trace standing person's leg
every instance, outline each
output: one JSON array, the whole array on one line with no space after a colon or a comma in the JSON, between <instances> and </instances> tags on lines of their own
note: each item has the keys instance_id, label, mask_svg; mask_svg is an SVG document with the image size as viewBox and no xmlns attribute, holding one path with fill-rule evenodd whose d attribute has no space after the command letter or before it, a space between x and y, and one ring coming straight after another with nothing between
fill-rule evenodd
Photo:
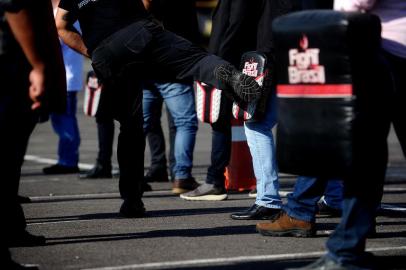
<instances>
[{"instance_id":1,"label":"standing person's leg","mask_svg":"<svg viewBox=\"0 0 406 270\"><path fill-rule=\"evenodd\" d=\"M173 173L176 162L175 155L175 145L176 131L176 127L172 116L166 105L167 118L169 131L169 140L170 146L168 159L169 161L169 165L170 179L172 183L174 179L175 179L175 177L174 173Z\"/></svg>"},{"instance_id":2,"label":"standing person's leg","mask_svg":"<svg viewBox=\"0 0 406 270\"><path fill-rule=\"evenodd\" d=\"M113 146L115 129L114 119L111 117L96 117L97 129L98 133L99 149L97 160L97 162L101 167L105 173L103 173L106 177L111 177L112 163Z\"/></svg>"},{"instance_id":3,"label":"standing person's leg","mask_svg":"<svg viewBox=\"0 0 406 270\"><path fill-rule=\"evenodd\" d=\"M287 196L288 198L287 204L282 207L283 211L278 217L278 218L270 222L262 223L257 224L257 231L266 236L288 236L307 237L314 236L316 232L315 227L315 218L317 210L317 203L321 197L325 189L327 182L326 180L322 178L299 176L294 187L294 191Z\"/></svg>"},{"instance_id":4,"label":"standing person's leg","mask_svg":"<svg viewBox=\"0 0 406 270\"><path fill-rule=\"evenodd\" d=\"M145 135L148 140L151 157L151 164L149 169L144 178L146 182L164 181L168 181L165 140L161 124L162 106L163 102L162 98L155 88L153 84L149 83L144 86L143 95L143 106L144 128Z\"/></svg>"},{"instance_id":5,"label":"standing person's leg","mask_svg":"<svg viewBox=\"0 0 406 270\"><path fill-rule=\"evenodd\" d=\"M393 79L396 75L401 76L406 67L406 60L399 69L400 73L394 73L395 69L390 57L386 55L386 59L378 63L366 82L371 95L365 104L360 116L363 121L358 123L354 140L354 168L348 178L344 180L344 189L343 208L341 221L326 243L328 254L320 260L332 260L338 264L351 266L355 265L363 267L371 265L370 255L365 252L366 237L374 230L376 213L377 208L381 202L388 158L388 148L387 139L392 118L392 107ZM374 155L370 154L371 145L373 145ZM379 110L374 106L379 104Z\"/></svg>"},{"instance_id":6,"label":"standing person's leg","mask_svg":"<svg viewBox=\"0 0 406 270\"><path fill-rule=\"evenodd\" d=\"M376 212L382 197L388 157L387 137L390 129L391 113L390 95L392 82L384 61L375 61L374 55L371 56L372 63L367 63L369 67L374 67L367 73L362 73L365 77L356 78L362 80L369 94L359 101L358 106L359 111L357 120L354 124L352 165L351 170L344 179L344 189L341 220L337 227L327 241L326 245L328 253L313 263L301 269L321 269L327 266L348 269L373 269L377 265L372 265L373 261L370 254L365 251L366 239L374 229ZM374 153L370 155L372 145Z\"/></svg>"},{"instance_id":7,"label":"standing person's leg","mask_svg":"<svg viewBox=\"0 0 406 270\"><path fill-rule=\"evenodd\" d=\"M140 217L145 215L145 209L142 200L143 189L145 136L143 130L142 93L141 86L138 81L134 76L138 71L131 68L127 68L114 78L114 86L116 91L112 100L115 108L113 109L115 117L120 123L120 132L118 137L117 156L120 171L119 184L119 189L121 197L124 201L120 209L120 215L127 217Z\"/></svg>"},{"instance_id":8,"label":"standing person's leg","mask_svg":"<svg viewBox=\"0 0 406 270\"><path fill-rule=\"evenodd\" d=\"M198 129L194 98L193 88L189 85L177 83L166 83L162 84L155 84L164 100L167 107L173 119L174 124L176 127L176 132L174 148L175 164L173 172L175 178L173 182L173 187L172 192L178 194L195 189L198 185L192 176L193 156L197 130Z\"/></svg>"},{"instance_id":9,"label":"standing person's leg","mask_svg":"<svg viewBox=\"0 0 406 270\"><path fill-rule=\"evenodd\" d=\"M325 216L341 216L342 209L343 191L343 181L339 179L328 179L326 187L324 193L324 197L319 201L318 206L318 214Z\"/></svg>"},{"instance_id":10,"label":"standing person's leg","mask_svg":"<svg viewBox=\"0 0 406 270\"><path fill-rule=\"evenodd\" d=\"M383 191L383 185L385 177L387 158L387 150L386 137L381 132L388 134L389 130L389 121L386 130L381 130L377 132L382 134L380 140L374 140L374 157L364 158L362 163L366 165L359 163L355 173L348 179L344 181L344 190L343 207L341 221L332 235L331 235L326 244L328 251L327 257L340 264L347 265L359 265L364 266L371 263L369 255L365 253L365 245L366 239L370 232L374 230L375 222L376 210L380 203Z\"/></svg>"},{"instance_id":11,"label":"standing person's leg","mask_svg":"<svg viewBox=\"0 0 406 270\"><path fill-rule=\"evenodd\" d=\"M103 85L103 86L97 111L95 119L96 120L98 141L98 152L97 156L96 163L93 168L80 177L86 179L109 178L113 177L112 176L112 160L115 126L113 117L112 113L112 107L110 103L114 89L109 88L107 84Z\"/></svg>"},{"instance_id":12,"label":"standing person's leg","mask_svg":"<svg viewBox=\"0 0 406 270\"><path fill-rule=\"evenodd\" d=\"M36 236L32 235L26 231L26 222L24 212L18 199L18 194L21 172L21 168L26 151L29 138L38 120L38 115L30 109L30 103L25 96L20 96L16 94L15 96L4 96L0 97L0 127L5 131L0 133L0 147L2 150L2 155L0 155L0 168L3 173L2 195L0 196L1 208L4 218L3 229L6 233L2 242L9 247L14 246L32 246L45 244L45 238L42 236Z\"/></svg>"},{"instance_id":13,"label":"standing person's leg","mask_svg":"<svg viewBox=\"0 0 406 270\"><path fill-rule=\"evenodd\" d=\"M230 218L237 219L266 219L278 213L282 205L282 201L279 195L279 188L278 173L276 161L274 138L273 139L272 129L276 123L276 95L272 95L268 101L266 114L264 119L257 121L249 122L245 122L245 133L252 158L254 171L257 182L257 197L254 205L247 210L242 212L232 214Z\"/></svg>"},{"instance_id":14,"label":"standing person's leg","mask_svg":"<svg viewBox=\"0 0 406 270\"><path fill-rule=\"evenodd\" d=\"M181 198L188 200L207 200L214 201L227 199L227 194L225 188L225 169L229 162L231 154L231 115L232 101L223 95L222 95L221 100L219 117L217 121L211 124L212 130L211 162L209 167L208 167L206 179L205 183L194 190L180 195Z\"/></svg>"},{"instance_id":15,"label":"standing person's leg","mask_svg":"<svg viewBox=\"0 0 406 270\"><path fill-rule=\"evenodd\" d=\"M57 134L59 138L58 149L58 160L57 164L43 169L44 174L74 173L79 172L78 166L79 158L80 135L76 116L77 104L77 92L67 92L67 103L66 112L63 114L50 114L51 122L54 130Z\"/></svg>"},{"instance_id":16,"label":"standing person's leg","mask_svg":"<svg viewBox=\"0 0 406 270\"><path fill-rule=\"evenodd\" d=\"M387 53L386 57L391 65L393 76L394 90L392 100L391 98L392 120L393 126L402 149L404 157L406 158L406 118L405 120L406 112L406 108L405 104L406 96L406 78L404 75L404 66L406 66L406 59L399 58Z\"/></svg>"}]
</instances>

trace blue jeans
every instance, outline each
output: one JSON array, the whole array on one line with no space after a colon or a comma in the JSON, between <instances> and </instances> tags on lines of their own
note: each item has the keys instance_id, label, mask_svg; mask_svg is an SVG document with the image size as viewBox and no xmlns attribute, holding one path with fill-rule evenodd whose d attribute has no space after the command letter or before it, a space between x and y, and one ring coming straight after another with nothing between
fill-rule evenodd
<instances>
[{"instance_id":1,"label":"blue jeans","mask_svg":"<svg viewBox=\"0 0 406 270\"><path fill-rule=\"evenodd\" d=\"M329 180L321 178L301 176L299 176L295 184L293 193L288 194L288 203L282 209L290 216L303 221L314 222L317 211L317 203L324 193L325 196L325 200L332 203L330 206L337 209L341 209L342 197L342 180L334 179Z\"/></svg>"},{"instance_id":2,"label":"blue jeans","mask_svg":"<svg viewBox=\"0 0 406 270\"><path fill-rule=\"evenodd\" d=\"M194 94L192 86L178 83L151 83L144 86L143 99L144 132L147 133L150 128L153 117L151 109L155 102L159 101L159 98L162 97L173 119L176 129L176 133L174 147L175 165L173 171L175 179L186 179L191 177L191 172L193 164L193 155L197 130L198 128L197 117L195 107Z\"/></svg>"},{"instance_id":3,"label":"blue jeans","mask_svg":"<svg viewBox=\"0 0 406 270\"><path fill-rule=\"evenodd\" d=\"M340 210L342 209L343 191L343 181L338 179L329 179L327 183L327 185L324 192L324 201L329 207Z\"/></svg>"},{"instance_id":4,"label":"blue jeans","mask_svg":"<svg viewBox=\"0 0 406 270\"><path fill-rule=\"evenodd\" d=\"M77 92L67 92L67 106L65 114L56 114L54 113L50 115L51 122L54 130L59 137L58 152L58 164L71 167L78 166L79 156L80 135L76 116L77 104Z\"/></svg>"},{"instance_id":5,"label":"blue jeans","mask_svg":"<svg viewBox=\"0 0 406 270\"><path fill-rule=\"evenodd\" d=\"M269 208L281 208L282 201L279 195L279 188L278 173L276 161L274 138L273 139L272 129L275 125L277 121L276 112L276 97L274 93L269 99L267 106L267 111L265 115L265 118L260 121L250 122L245 122L245 131L253 162L254 173L257 180L257 195L255 204Z\"/></svg>"},{"instance_id":6,"label":"blue jeans","mask_svg":"<svg viewBox=\"0 0 406 270\"><path fill-rule=\"evenodd\" d=\"M388 151L387 140L391 121L396 122L405 130L405 113L400 113L404 108L404 101L400 97L405 96L406 82L404 71L406 67L406 59L385 53L385 60L382 65L377 68L375 74L366 73L368 78L379 78L379 80L367 80L369 91L380 93L379 98L379 109L369 112L370 114L362 128L363 134L357 138L359 154L354 160L354 169L344 183L343 213L341 221L334 232L329 238L326 244L329 256L339 262L363 267L364 265L368 267L371 260L365 252L365 244L368 234L375 224L375 215L383 194L383 188L386 172L386 167L388 159ZM397 133L400 142L405 142L405 133ZM373 154L369 151L373 145Z\"/></svg>"}]
</instances>

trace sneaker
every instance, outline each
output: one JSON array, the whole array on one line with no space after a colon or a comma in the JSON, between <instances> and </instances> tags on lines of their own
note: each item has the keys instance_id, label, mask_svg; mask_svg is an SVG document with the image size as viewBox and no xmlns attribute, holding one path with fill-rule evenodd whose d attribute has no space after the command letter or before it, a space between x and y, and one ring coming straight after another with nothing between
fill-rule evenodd
<instances>
[{"instance_id":1,"label":"sneaker","mask_svg":"<svg viewBox=\"0 0 406 270\"><path fill-rule=\"evenodd\" d=\"M58 164L56 164L51 166L43 168L43 173L46 174L70 174L79 173L79 168L76 166L71 167Z\"/></svg>"},{"instance_id":2,"label":"sneaker","mask_svg":"<svg viewBox=\"0 0 406 270\"><path fill-rule=\"evenodd\" d=\"M314 262L306 266L298 268L289 268L286 270L346 270L357 269L352 267L351 267L340 264L336 262L327 256L323 256Z\"/></svg>"},{"instance_id":3,"label":"sneaker","mask_svg":"<svg viewBox=\"0 0 406 270\"><path fill-rule=\"evenodd\" d=\"M256 198L257 196L257 191L256 187L254 188L248 193L248 197L252 198Z\"/></svg>"},{"instance_id":4,"label":"sneaker","mask_svg":"<svg viewBox=\"0 0 406 270\"><path fill-rule=\"evenodd\" d=\"M249 76L238 71L235 67L230 64L223 64L215 67L214 74L215 78L222 82L231 87L236 95L244 101L248 102L253 101L257 99L261 96L262 92L261 86L257 83L253 77Z\"/></svg>"},{"instance_id":5,"label":"sneaker","mask_svg":"<svg viewBox=\"0 0 406 270\"><path fill-rule=\"evenodd\" d=\"M309 222L297 219L289 216L286 212L282 211L275 219L265 223L258 223L256 226L256 230L261 234L265 236L284 236L305 237L311 237L315 235L316 231L314 222Z\"/></svg>"},{"instance_id":6,"label":"sneaker","mask_svg":"<svg viewBox=\"0 0 406 270\"><path fill-rule=\"evenodd\" d=\"M318 208L318 212L317 214L318 216L329 217L341 217L342 213L342 210L340 209L333 208L328 205L327 204L324 200L322 200L317 204Z\"/></svg>"},{"instance_id":7,"label":"sneaker","mask_svg":"<svg viewBox=\"0 0 406 270\"><path fill-rule=\"evenodd\" d=\"M217 187L212 184L210 184L204 183L194 190L180 195L180 198L187 200L194 201L219 201L227 199L227 196L225 188L223 188Z\"/></svg>"},{"instance_id":8,"label":"sneaker","mask_svg":"<svg viewBox=\"0 0 406 270\"><path fill-rule=\"evenodd\" d=\"M183 179L176 179L173 181L172 192L172 193L176 194L180 194L188 192L196 189L199 185L192 176L191 178Z\"/></svg>"},{"instance_id":9,"label":"sneaker","mask_svg":"<svg viewBox=\"0 0 406 270\"><path fill-rule=\"evenodd\" d=\"M96 163L92 169L85 173L80 175L79 177L82 179L93 179L108 178L112 178L111 165L110 166L99 164L101 163Z\"/></svg>"},{"instance_id":10,"label":"sneaker","mask_svg":"<svg viewBox=\"0 0 406 270\"><path fill-rule=\"evenodd\" d=\"M136 201L130 200L124 200L120 208L119 214L121 217L130 218L137 218L144 217L145 215L146 209L145 211L144 205L141 199Z\"/></svg>"}]
</instances>

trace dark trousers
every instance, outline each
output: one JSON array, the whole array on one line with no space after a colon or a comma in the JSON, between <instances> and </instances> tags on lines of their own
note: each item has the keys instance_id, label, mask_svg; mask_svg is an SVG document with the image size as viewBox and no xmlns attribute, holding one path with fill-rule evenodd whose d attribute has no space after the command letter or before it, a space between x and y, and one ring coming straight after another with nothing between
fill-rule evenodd
<instances>
[{"instance_id":1,"label":"dark trousers","mask_svg":"<svg viewBox=\"0 0 406 270\"><path fill-rule=\"evenodd\" d=\"M119 190L122 198L126 200L140 200L142 193L142 183L144 168L144 156L145 140L143 130L142 97L142 91L138 79L147 66L153 67L153 74L164 74L170 78L176 78L181 80L194 78L208 83L220 88L225 88L213 76L213 71L217 65L228 63L217 57L210 54L186 40L168 31L163 30L160 26L147 19L138 21L115 33L103 41L92 54L92 64L99 77L109 84L112 92L113 115L120 123L120 130L117 153L120 170Z\"/></svg>"},{"instance_id":2,"label":"dark trousers","mask_svg":"<svg viewBox=\"0 0 406 270\"><path fill-rule=\"evenodd\" d=\"M0 157L1 187L0 206L4 217L3 230L6 232L4 241L7 242L8 237L11 238L25 230L26 224L23 210L17 199L20 179L21 169L28 142L29 137L38 121L38 114L30 109L31 103L28 97L28 79L28 65L26 70L21 69L25 62L21 63L15 58L9 61L2 59L0 61L0 85L1 89L0 94L0 145L1 153Z\"/></svg>"},{"instance_id":3,"label":"dark trousers","mask_svg":"<svg viewBox=\"0 0 406 270\"><path fill-rule=\"evenodd\" d=\"M366 99L360 104L361 108L359 116L363 121L355 125L354 150L354 168L350 175L344 179L344 187L343 210L341 221L334 232L327 241L328 254L337 260L346 263L364 265L369 263L368 258L365 254L365 240L374 223L375 215L383 194L383 188L388 158L387 138L391 122L398 121L398 129L404 130L406 124L404 106L394 108L395 104L404 104L405 99L398 101L394 100L405 93L406 85L403 73L406 68L406 60L386 53L372 75L368 74L364 81L371 96ZM399 140L404 142L404 134L397 132Z\"/></svg>"},{"instance_id":4,"label":"dark trousers","mask_svg":"<svg viewBox=\"0 0 406 270\"><path fill-rule=\"evenodd\" d=\"M402 149L404 157L406 158L406 118L405 120L406 112L406 108L405 104L406 98L406 78L404 75L404 69L406 65L406 60L388 53L385 53L385 57L388 62L392 75L393 83L393 90L391 94L390 105L391 113L390 117L396 134Z\"/></svg>"},{"instance_id":5,"label":"dark trousers","mask_svg":"<svg viewBox=\"0 0 406 270\"><path fill-rule=\"evenodd\" d=\"M164 100L160 99L153 105L152 114L153 116L150 127L146 135L148 142L151 154L151 162L149 171L152 173L156 171L165 170L167 169L166 148L165 143L165 139L161 124L162 109L163 101ZM170 112L166 110L167 114L169 133L170 150L169 151L169 169L172 180L174 178L173 171L174 166L175 166L174 147L176 133L176 129Z\"/></svg>"},{"instance_id":6,"label":"dark trousers","mask_svg":"<svg viewBox=\"0 0 406 270\"><path fill-rule=\"evenodd\" d=\"M106 168L112 168L112 158L115 127L113 118L108 116L96 116L97 129L98 135L98 145L99 149L97 158L97 162L101 165Z\"/></svg>"},{"instance_id":7,"label":"dark trousers","mask_svg":"<svg viewBox=\"0 0 406 270\"><path fill-rule=\"evenodd\" d=\"M115 127L111 100L115 97L112 95L115 90L113 89L109 89L109 84L102 85L103 86L100 98L99 105L96 116L97 131L98 137L98 149L97 162L108 170L112 168L112 158Z\"/></svg>"},{"instance_id":8,"label":"dark trousers","mask_svg":"<svg viewBox=\"0 0 406 270\"><path fill-rule=\"evenodd\" d=\"M231 154L231 113L232 101L223 95L221 101L221 111L217 122L211 124L212 130L212 138L211 159L211 163L207 171L206 183L212 184L218 187L225 187L225 177L224 175L225 169L229 162Z\"/></svg>"}]
</instances>

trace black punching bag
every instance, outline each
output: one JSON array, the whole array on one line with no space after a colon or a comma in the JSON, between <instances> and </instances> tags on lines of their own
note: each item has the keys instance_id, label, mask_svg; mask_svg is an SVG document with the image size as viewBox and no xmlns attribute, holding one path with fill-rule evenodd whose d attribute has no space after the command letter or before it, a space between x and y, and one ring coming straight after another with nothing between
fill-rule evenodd
<instances>
[{"instance_id":1,"label":"black punching bag","mask_svg":"<svg viewBox=\"0 0 406 270\"><path fill-rule=\"evenodd\" d=\"M308 176L345 177L353 169L360 152L364 153L367 146L368 137L374 130L373 124L379 114L379 105L383 90L380 86L379 75L380 22L377 16L364 13L347 13L328 10L308 10L289 14L276 19L273 24L276 54L278 108L277 149L278 166L281 172Z\"/></svg>"}]
</instances>

